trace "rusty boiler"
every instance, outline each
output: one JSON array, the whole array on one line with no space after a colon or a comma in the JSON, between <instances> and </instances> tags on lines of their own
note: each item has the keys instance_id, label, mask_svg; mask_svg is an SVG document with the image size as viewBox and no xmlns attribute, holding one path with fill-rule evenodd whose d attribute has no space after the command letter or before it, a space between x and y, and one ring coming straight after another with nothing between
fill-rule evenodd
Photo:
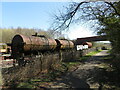
<instances>
[{"instance_id":1,"label":"rusty boiler","mask_svg":"<svg viewBox=\"0 0 120 90\"><path fill-rule=\"evenodd\" d=\"M15 35L12 41L12 51L15 52L19 52L34 51L39 51L50 50L54 50L56 48L57 44L55 40L53 39L46 38L45 36L29 36L19 35Z\"/></svg>"}]
</instances>

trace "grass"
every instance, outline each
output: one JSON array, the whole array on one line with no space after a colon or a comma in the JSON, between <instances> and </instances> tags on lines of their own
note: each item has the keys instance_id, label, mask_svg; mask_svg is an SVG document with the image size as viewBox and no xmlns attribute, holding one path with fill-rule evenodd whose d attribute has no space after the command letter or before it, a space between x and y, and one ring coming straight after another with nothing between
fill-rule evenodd
<instances>
[{"instance_id":1,"label":"grass","mask_svg":"<svg viewBox=\"0 0 120 90\"><path fill-rule=\"evenodd\" d=\"M107 51L107 53L111 53L111 49Z\"/></svg>"},{"instance_id":2,"label":"grass","mask_svg":"<svg viewBox=\"0 0 120 90\"><path fill-rule=\"evenodd\" d=\"M113 57L109 55L108 56L102 57L99 59L109 60Z\"/></svg>"},{"instance_id":3,"label":"grass","mask_svg":"<svg viewBox=\"0 0 120 90\"><path fill-rule=\"evenodd\" d=\"M46 83L51 83L51 82L56 80L56 77L57 79L60 75L61 76L68 71L70 71L68 70L72 68L71 67L75 66L81 63L79 62L61 62L59 67L56 68L52 70L47 73L43 74L42 77L40 76L33 78L32 78L25 82L20 82L17 86L17 88L27 88L31 89L36 88L42 85L46 85ZM46 87L48 87L47 85Z\"/></svg>"},{"instance_id":4,"label":"grass","mask_svg":"<svg viewBox=\"0 0 120 90\"><path fill-rule=\"evenodd\" d=\"M19 88L31 88L31 89L36 87L30 83L26 82L22 82L16 87Z\"/></svg>"},{"instance_id":5,"label":"grass","mask_svg":"<svg viewBox=\"0 0 120 90\"><path fill-rule=\"evenodd\" d=\"M81 62L82 61L86 60L90 57L102 51L103 50L99 50L97 51L93 51L89 53L82 57L80 57Z\"/></svg>"},{"instance_id":6,"label":"grass","mask_svg":"<svg viewBox=\"0 0 120 90\"><path fill-rule=\"evenodd\" d=\"M87 55L79 58L81 59L77 61L66 62L62 62L61 61L60 66L57 67L47 73L42 76L44 77L37 76L39 77L32 78L25 82L20 82L17 86L17 88L28 88L32 89L42 85L43 84L54 81L56 78L60 76L64 73L68 71L70 71L76 68L76 66L80 65L81 64L80 60L86 60L87 59L91 56L99 52L100 52L100 50L98 51L94 51L87 54Z\"/></svg>"},{"instance_id":7,"label":"grass","mask_svg":"<svg viewBox=\"0 0 120 90\"><path fill-rule=\"evenodd\" d=\"M18 83L17 88L27 88L31 89L35 88L39 88L40 86L53 81L58 77L64 73L65 73L67 69L67 65L66 67L64 63L60 63L60 67L59 65L58 67L51 70L47 73L44 73L35 77L32 78L24 82L19 82L19 85Z\"/></svg>"},{"instance_id":8,"label":"grass","mask_svg":"<svg viewBox=\"0 0 120 90\"><path fill-rule=\"evenodd\" d=\"M96 54L102 51L103 50L99 50L97 51L93 51L87 54L86 56L91 56Z\"/></svg>"}]
</instances>

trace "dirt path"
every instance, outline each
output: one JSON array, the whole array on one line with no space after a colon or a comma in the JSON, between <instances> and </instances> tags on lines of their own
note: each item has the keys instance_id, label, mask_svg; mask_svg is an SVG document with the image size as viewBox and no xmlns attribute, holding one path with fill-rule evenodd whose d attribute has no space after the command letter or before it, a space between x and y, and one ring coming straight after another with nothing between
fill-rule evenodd
<instances>
[{"instance_id":1,"label":"dirt path","mask_svg":"<svg viewBox=\"0 0 120 90\"><path fill-rule=\"evenodd\" d=\"M93 56L87 60L82 64L79 67L78 65L78 69L72 72L68 73L64 76L63 76L53 83L52 83L50 87L53 88L80 88L95 89L101 89L103 86L104 74L103 76L104 69L102 68L109 67L111 66L108 64L104 65L104 61L103 58L105 58L107 54L107 50L105 50Z\"/></svg>"}]
</instances>

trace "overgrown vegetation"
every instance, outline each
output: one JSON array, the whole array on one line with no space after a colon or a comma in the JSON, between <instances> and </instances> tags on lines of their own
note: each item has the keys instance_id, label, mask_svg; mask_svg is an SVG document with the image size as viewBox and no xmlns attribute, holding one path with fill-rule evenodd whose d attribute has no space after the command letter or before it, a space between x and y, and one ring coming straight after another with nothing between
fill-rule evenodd
<instances>
[{"instance_id":1,"label":"overgrown vegetation","mask_svg":"<svg viewBox=\"0 0 120 90\"><path fill-rule=\"evenodd\" d=\"M22 81L17 84L15 88L32 88L30 89L34 88L38 88L38 89L42 87L50 88L48 83L50 83L54 81L55 81L55 79L67 72L68 67L64 65L66 64L62 63L58 65L56 66L58 67L55 67L48 71L48 73L42 73L33 78L31 78L26 81Z\"/></svg>"},{"instance_id":2,"label":"overgrown vegetation","mask_svg":"<svg viewBox=\"0 0 120 90\"><path fill-rule=\"evenodd\" d=\"M68 61L70 62L66 61L68 62L60 62L56 67L52 67L48 72L49 73L42 73L33 78L27 79L29 80L22 81L18 83L17 84L15 88L32 88L30 89L35 88L39 88L43 87L50 88L49 85L51 83L55 81L56 81L56 79L62 76L67 72L70 72L75 70L76 69L78 68L76 67L83 63L80 61L84 59L79 59L81 60ZM92 52L91 52L85 56L89 56L89 57L101 51L94 51ZM83 57L85 57L84 55ZM85 58L84 60L86 60Z\"/></svg>"}]
</instances>

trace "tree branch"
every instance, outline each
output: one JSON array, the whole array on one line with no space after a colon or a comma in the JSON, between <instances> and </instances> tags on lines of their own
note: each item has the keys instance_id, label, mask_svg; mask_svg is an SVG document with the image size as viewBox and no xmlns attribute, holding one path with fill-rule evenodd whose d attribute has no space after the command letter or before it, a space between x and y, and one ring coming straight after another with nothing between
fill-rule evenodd
<instances>
[{"instance_id":1,"label":"tree branch","mask_svg":"<svg viewBox=\"0 0 120 90\"><path fill-rule=\"evenodd\" d=\"M120 13L119 13L114 5L110 2L104 2L106 3L112 7L117 15L120 17Z\"/></svg>"},{"instance_id":2,"label":"tree branch","mask_svg":"<svg viewBox=\"0 0 120 90\"><path fill-rule=\"evenodd\" d=\"M60 17L62 18L64 18L63 23L54 30L56 30L63 27L67 22L69 23L65 26L65 29L69 27L72 21L72 20L80 6L84 3L89 3L87 2L82 2L78 4L75 9L70 12L69 13L64 16L66 17ZM60 18L59 19L60 22ZM68 21L68 20L69 20L70 21Z\"/></svg>"}]
</instances>

